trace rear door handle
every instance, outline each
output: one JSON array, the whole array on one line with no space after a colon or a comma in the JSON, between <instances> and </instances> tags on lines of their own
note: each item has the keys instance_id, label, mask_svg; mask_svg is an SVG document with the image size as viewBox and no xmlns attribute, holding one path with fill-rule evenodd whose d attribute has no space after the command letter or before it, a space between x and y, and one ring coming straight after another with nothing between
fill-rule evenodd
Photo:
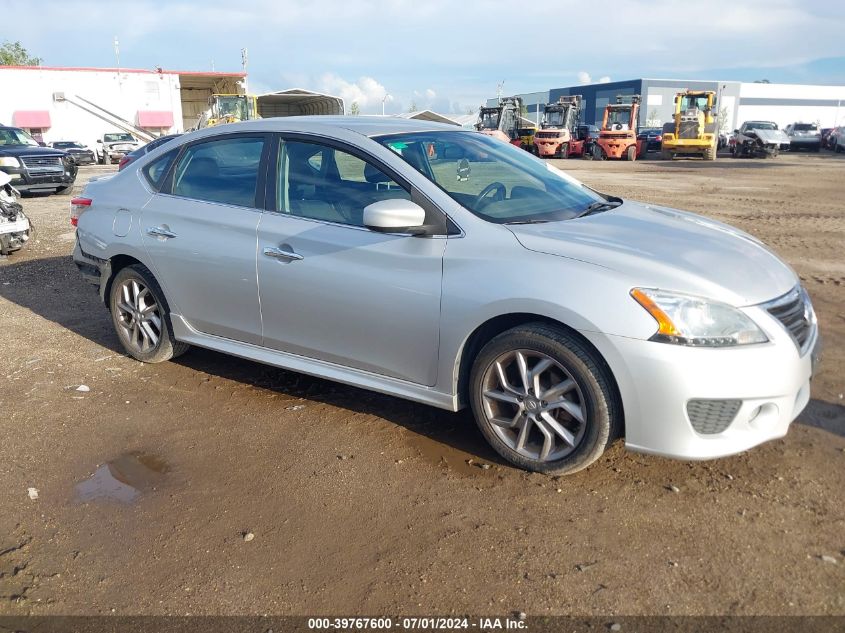
<instances>
[{"instance_id":1,"label":"rear door handle","mask_svg":"<svg viewBox=\"0 0 845 633\"><path fill-rule=\"evenodd\" d=\"M303 256L296 253L284 250L280 248L272 247L264 247L263 252L264 255L270 257L284 261L298 261L304 259Z\"/></svg>"},{"instance_id":2,"label":"rear door handle","mask_svg":"<svg viewBox=\"0 0 845 633\"><path fill-rule=\"evenodd\" d=\"M158 226L154 227L150 227L146 229L147 234L151 236L163 238L173 238L177 237L177 234L162 226Z\"/></svg>"}]
</instances>

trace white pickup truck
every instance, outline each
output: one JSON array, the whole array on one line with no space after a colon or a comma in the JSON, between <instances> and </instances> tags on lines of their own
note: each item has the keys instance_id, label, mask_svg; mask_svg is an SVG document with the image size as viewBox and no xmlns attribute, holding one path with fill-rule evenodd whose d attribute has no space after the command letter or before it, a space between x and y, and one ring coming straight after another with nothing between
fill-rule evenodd
<instances>
[{"instance_id":1,"label":"white pickup truck","mask_svg":"<svg viewBox=\"0 0 845 633\"><path fill-rule=\"evenodd\" d=\"M97 139L96 148L96 156L97 162L101 164L116 163L128 153L136 149L143 144L131 134L126 132L115 132L113 133L105 133L101 139Z\"/></svg>"},{"instance_id":2,"label":"white pickup truck","mask_svg":"<svg viewBox=\"0 0 845 633\"><path fill-rule=\"evenodd\" d=\"M789 149L790 139L783 131L779 130L776 123L769 121L748 121L743 123L739 129L734 131L734 137L731 147L731 152L734 157L776 157L780 150Z\"/></svg>"}]
</instances>

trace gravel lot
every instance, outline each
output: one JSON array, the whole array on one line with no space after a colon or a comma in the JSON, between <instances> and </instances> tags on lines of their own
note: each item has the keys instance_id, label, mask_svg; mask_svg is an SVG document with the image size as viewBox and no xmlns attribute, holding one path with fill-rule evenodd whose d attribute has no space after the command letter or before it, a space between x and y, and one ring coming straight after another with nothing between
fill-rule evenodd
<instances>
[{"instance_id":1,"label":"gravel lot","mask_svg":"<svg viewBox=\"0 0 845 633\"><path fill-rule=\"evenodd\" d=\"M505 465L487 448L468 413L454 414L197 349L171 363L144 366L122 354L105 308L73 267L67 197L26 198L22 202L39 230L33 244L0 263L0 438L0 614L511 614L845 614L845 220L845 155L783 155L774 160L593 162L577 160L555 162L588 184L609 193L694 211L734 224L766 241L798 271L814 300L825 340L825 357L813 386L813 400L786 437L736 457L691 464L627 453L619 442L591 468L563 480L525 473ZM141 494L115 488L113 500L91 499L89 478L102 485L106 462L122 472ZM82 167L79 184L113 167Z\"/></svg>"}]
</instances>

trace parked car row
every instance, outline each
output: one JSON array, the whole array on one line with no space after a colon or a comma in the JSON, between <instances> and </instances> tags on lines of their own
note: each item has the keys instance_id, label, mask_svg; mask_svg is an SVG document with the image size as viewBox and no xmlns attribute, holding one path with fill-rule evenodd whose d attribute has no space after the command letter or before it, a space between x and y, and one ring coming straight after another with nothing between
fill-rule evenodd
<instances>
[{"instance_id":1,"label":"parked car row","mask_svg":"<svg viewBox=\"0 0 845 633\"><path fill-rule=\"evenodd\" d=\"M119 169L123 168L126 164L180 135L167 135L144 144L132 135L124 132L107 133L97 140L97 149L93 150L83 143L73 140L53 141L49 145L38 141L21 128L0 126L0 170L11 177L11 186L23 193L47 193L70 194L79 165L103 164L119 162Z\"/></svg>"}]
</instances>

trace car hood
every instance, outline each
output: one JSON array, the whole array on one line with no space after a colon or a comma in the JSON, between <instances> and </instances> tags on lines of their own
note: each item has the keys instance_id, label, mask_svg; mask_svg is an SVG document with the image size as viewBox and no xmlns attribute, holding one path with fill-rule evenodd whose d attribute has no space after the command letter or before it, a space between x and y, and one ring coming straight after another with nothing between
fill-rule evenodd
<instances>
[{"instance_id":1,"label":"car hood","mask_svg":"<svg viewBox=\"0 0 845 633\"><path fill-rule=\"evenodd\" d=\"M46 156L57 155L62 156L66 154L65 151L47 147L35 146L4 146L0 148L0 155L11 156Z\"/></svg>"},{"instance_id":2,"label":"car hood","mask_svg":"<svg viewBox=\"0 0 845 633\"><path fill-rule=\"evenodd\" d=\"M783 295L799 283L796 273L757 239L731 226L678 210L626 201L622 206L608 211L572 220L539 224L507 225L521 244L529 250L579 260L611 269L628 278L632 286L652 287L718 299L739 306L754 305Z\"/></svg>"}]
</instances>

